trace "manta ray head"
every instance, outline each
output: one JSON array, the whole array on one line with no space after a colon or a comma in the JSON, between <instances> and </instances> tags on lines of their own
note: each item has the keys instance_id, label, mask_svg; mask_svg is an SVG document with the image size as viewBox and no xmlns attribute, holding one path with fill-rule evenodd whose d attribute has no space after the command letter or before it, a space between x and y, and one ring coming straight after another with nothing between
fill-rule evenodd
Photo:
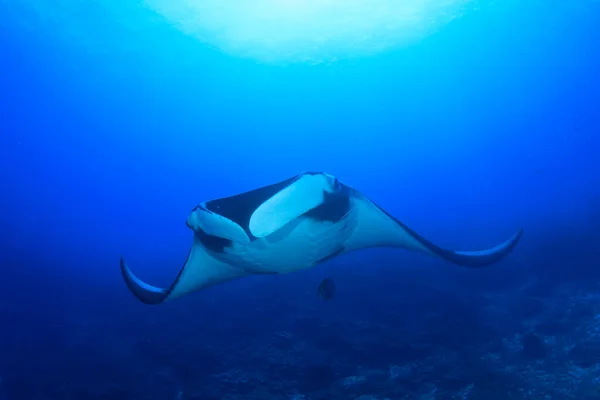
<instances>
[{"instance_id":1,"label":"manta ray head","mask_svg":"<svg viewBox=\"0 0 600 400\"><path fill-rule=\"evenodd\" d=\"M186 225L195 232L198 236L203 237L207 236L214 237L242 244L249 244L250 238L242 227L231 219L217 212L210 210L207 206L207 201L196 206L189 215L186 221Z\"/></svg>"},{"instance_id":2,"label":"manta ray head","mask_svg":"<svg viewBox=\"0 0 600 400\"><path fill-rule=\"evenodd\" d=\"M316 173L316 175L320 175L325 183L324 188L327 192L331 193L335 193L343 191L343 187L339 179L332 175L325 173Z\"/></svg>"},{"instance_id":3,"label":"manta ray head","mask_svg":"<svg viewBox=\"0 0 600 400\"><path fill-rule=\"evenodd\" d=\"M194 208L187 219L186 224L198 235L202 237L206 235L222 239L239 244L247 244L254 240L270 235L291 221L307 213L323 204L329 196L344 192L344 187L334 175L321 172L304 172L290 179L255 190L224 198L207 201L199 204Z\"/></svg>"}]
</instances>

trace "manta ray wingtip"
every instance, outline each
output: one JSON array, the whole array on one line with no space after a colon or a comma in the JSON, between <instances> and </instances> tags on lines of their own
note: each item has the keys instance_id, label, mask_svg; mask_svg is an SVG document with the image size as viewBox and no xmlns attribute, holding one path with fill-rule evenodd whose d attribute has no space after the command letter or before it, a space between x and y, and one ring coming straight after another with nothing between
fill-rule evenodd
<instances>
[{"instance_id":1,"label":"manta ray wingtip","mask_svg":"<svg viewBox=\"0 0 600 400\"><path fill-rule=\"evenodd\" d=\"M490 266L500 261L510 254L519 242L523 234L524 231L521 227L514 235L504 242L492 248L480 251L462 252L443 252L446 254L440 254L444 258L459 265L476 268Z\"/></svg>"},{"instance_id":2,"label":"manta ray wingtip","mask_svg":"<svg viewBox=\"0 0 600 400\"><path fill-rule=\"evenodd\" d=\"M152 286L144 282L135 276L126 264L122 255L120 258L120 270L126 285L135 297L145 304L158 304L163 302L167 296L167 290Z\"/></svg>"}]
</instances>

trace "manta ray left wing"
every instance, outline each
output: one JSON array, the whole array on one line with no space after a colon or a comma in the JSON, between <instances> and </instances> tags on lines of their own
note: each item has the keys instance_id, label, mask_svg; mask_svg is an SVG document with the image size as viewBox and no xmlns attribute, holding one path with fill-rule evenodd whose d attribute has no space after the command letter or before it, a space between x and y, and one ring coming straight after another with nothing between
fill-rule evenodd
<instances>
[{"instance_id":1,"label":"manta ray left wing","mask_svg":"<svg viewBox=\"0 0 600 400\"><path fill-rule=\"evenodd\" d=\"M365 248L376 247L397 247L429 254L461 266L478 268L496 263L509 254L519 241L524 231L520 230L506 241L492 248L478 251L452 251L440 247L421 236L356 190L344 184L344 189L347 191L356 210L356 226L351 237L345 241L341 254Z\"/></svg>"},{"instance_id":2,"label":"manta ray left wing","mask_svg":"<svg viewBox=\"0 0 600 400\"><path fill-rule=\"evenodd\" d=\"M249 275L249 273L222 262L216 259L207 253L206 249L202 247L197 236L195 234L194 242L186 260L178 275L172 284L167 288L161 288L155 287L144 282L135 276L126 264L123 258L121 258L120 266L122 275L126 284L132 293L142 302L148 304L158 304L176 298L180 297L189 293L221 283Z\"/></svg>"}]
</instances>

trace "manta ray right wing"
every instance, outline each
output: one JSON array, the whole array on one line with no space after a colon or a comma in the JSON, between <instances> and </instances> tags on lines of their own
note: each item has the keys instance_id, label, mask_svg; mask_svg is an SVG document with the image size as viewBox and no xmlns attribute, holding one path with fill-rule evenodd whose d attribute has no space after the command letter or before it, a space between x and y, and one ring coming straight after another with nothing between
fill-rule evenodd
<instances>
[{"instance_id":1,"label":"manta ray right wing","mask_svg":"<svg viewBox=\"0 0 600 400\"><path fill-rule=\"evenodd\" d=\"M120 262L121 272L126 284L132 293L142 302L148 304L158 304L168 300L180 297L189 293L221 283L249 275L247 272L222 262L211 256L201 244L195 234L194 237L194 242L186 260L178 275L172 284L167 288L161 288L155 287L144 282L135 276L126 264L122 257Z\"/></svg>"},{"instance_id":2,"label":"manta ray right wing","mask_svg":"<svg viewBox=\"0 0 600 400\"><path fill-rule=\"evenodd\" d=\"M521 237L523 230L519 231L506 241L492 248L478 251L454 251L441 248L421 236L356 190L344 185L357 210L357 225L352 235L344 244L344 249L340 254L371 247L397 247L429 254L461 266L477 268L487 266L498 262L511 252Z\"/></svg>"}]
</instances>

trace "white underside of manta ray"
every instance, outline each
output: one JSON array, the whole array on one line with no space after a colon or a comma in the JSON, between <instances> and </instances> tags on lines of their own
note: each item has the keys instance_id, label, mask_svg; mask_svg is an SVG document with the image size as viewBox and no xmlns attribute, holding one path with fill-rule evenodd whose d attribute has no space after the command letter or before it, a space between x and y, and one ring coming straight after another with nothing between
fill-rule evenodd
<instances>
[{"instance_id":1,"label":"white underside of manta ray","mask_svg":"<svg viewBox=\"0 0 600 400\"><path fill-rule=\"evenodd\" d=\"M185 223L194 231L192 248L180 272L170 287L164 289L151 286L138 279L121 258L121 272L128 287L137 298L146 304L159 304L216 284L255 274L281 274L310 268L334 257L356 250L375 247L395 247L425 253L465 267L484 267L497 262L509 254L521 237L522 229L504 243L490 249L478 251L452 251L441 248L422 237L356 190L342 183L335 177L325 173L311 173L307 172L277 183L233 196L201 203L194 208Z\"/></svg>"}]
</instances>

